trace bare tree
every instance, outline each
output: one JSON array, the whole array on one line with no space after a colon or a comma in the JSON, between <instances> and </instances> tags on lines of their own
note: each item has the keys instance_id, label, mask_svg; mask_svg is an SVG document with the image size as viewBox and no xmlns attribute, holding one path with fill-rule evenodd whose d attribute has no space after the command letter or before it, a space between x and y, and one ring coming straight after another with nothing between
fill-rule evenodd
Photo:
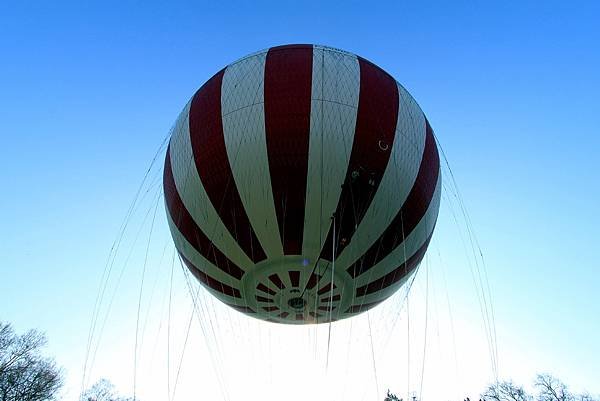
<instances>
[{"instance_id":1,"label":"bare tree","mask_svg":"<svg viewBox=\"0 0 600 401\"><path fill-rule=\"evenodd\" d=\"M101 379L83 393L81 397L80 396L80 401L134 401L133 398L122 397L117 394L115 387L109 380L105 379Z\"/></svg>"},{"instance_id":2,"label":"bare tree","mask_svg":"<svg viewBox=\"0 0 600 401\"><path fill-rule=\"evenodd\" d=\"M549 374L540 374L535 379L534 384L538 391L535 397L526 393L522 387L515 384L511 381L505 381L490 385L482 395L483 401L600 401L586 393L577 395L570 392L564 383Z\"/></svg>"},{"instance_id":3,"label":"bare tree","mask_svg":"<svg viewBox=\"0 0 600 401\"><path fill-rule=\"evenodd\" d=\"M536 378L535 385L538 389L538 397L539 401L574 401L575 399L574 395L570 393L566 385L559 380L548 374L539 374Z\"/></svg>"},{"instance_id":4,"label":"bare tree","mask_svg":"<svg viewBox=\"0 0 600 401\"><path fill-rule=\"evenodd\" d=\"M31 330L20 336L15 334L10 324L0 323L0 401L42 401L55 400L62 385L62 373L52 358L47 358L41 355L41 350L46 344L45 336L35 330Z\"/></svg>"},{"instance_id":5,"label":"bare tree","mask_svg":"<svg viewBox=\"0 0 600 401\"><path fill-rule=\"evenodd\" d=\"M485 401L530 401L532 398L524 391L523 387L515 384L511 381L503 381L489 386L482 395L482 399Z\"/></svg>"},{"instance_id":6,"label":"bare tree","mask_svg":"<svg viewBox=\"0 0 600 401\"><path fill-rule=\"evenodd\" d=\"M387 394L385 399L383 400L386 401L402 401L402 399L397 397L396 395L392 393L388 390L387 389Z\"/></svg>"}]
</instances>

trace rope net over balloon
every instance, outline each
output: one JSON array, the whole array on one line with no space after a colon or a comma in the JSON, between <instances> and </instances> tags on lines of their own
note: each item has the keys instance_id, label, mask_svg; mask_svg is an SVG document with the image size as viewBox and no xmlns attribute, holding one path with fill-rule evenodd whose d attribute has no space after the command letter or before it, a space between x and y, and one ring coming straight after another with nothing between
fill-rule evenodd
<instances>
[{"instance_id":1,"label":"rope net over balloon","mask_svg":"<svg viewBox=\"0 0 600 401\"><path fill-rule=\"evenodd\" d=\"M362 57L324 46L293 45L267 49L234 62L208 80L189 101L152 160L110 252L93 311L83 371L82 390L96 376L119 376L119 385L141 399L281 399L283 393L286 399L382 399L388 387L400 394L435 397L435 386L461 394L458 348L465 342L486 343L492 376L497 373L496 342L492 304L482 255L453 175L427 119L410 94L388 74ZM453 270L466 268L473 280L468 288L474 291L480 307L484 334L474 338L457 336L452 309ZM457 239L463 253L447 267L446 242L454 244ZM442 239L433 235L441 203L438 231L445 233Z\"/></svg>"}]
</instances>

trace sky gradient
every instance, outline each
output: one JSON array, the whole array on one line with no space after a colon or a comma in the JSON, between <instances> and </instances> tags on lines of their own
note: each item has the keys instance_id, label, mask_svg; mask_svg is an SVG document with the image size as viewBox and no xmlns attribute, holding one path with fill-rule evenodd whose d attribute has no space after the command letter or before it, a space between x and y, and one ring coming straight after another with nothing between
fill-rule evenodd
<instances>
[{"instance_id":1,"label":"sky gradient","mask_svg":"<svg viewBox=\"0 0 600 401\"><path fill-rule=\"evenodd\" d=\"M600 182L598 178L600 94L600 6L595 2L508 2L495 4L472 2L346 2L338 4L282 2L66 2L55 3L26 1L0 3L0 130L4 151L0 163L0 180L4 184L0 201L0 319L14 324L19 332L33 327L47 332L49 352L67 372L67 399L76 399L92 311L111 245L147 167L185 102L206 79L230 62L257 50L284 43L316 43L341 48L365 57L388 71L413 95L426 114L449 161L481 247L493 297L497 335L500 375L527 385L536 372L552 372L579 391L600 392L600 318L600 259L596 253L599 233ZM442 212L432 248L439 256L427 257L431 283L446 283L453 315L455 334L481 328L481 317L470 272L450 212ZM133 253L132 266L125 274L109 319L111 330L99 351L110 364L109 355L130 352L131 344L118 342L119 332L132 336L131 321L135 320L143 253ZM168 238L162 203L158 207L149 271L163 289L157 297L168 292L169 271L160 259ZM488 366L460 366L464 391L475 392L491 377ZM109 378L130 394L131 373L114 371ZM418 314L426 281L420 271L411 318ZM181 305L189 306L182 272L175 270ZM127 238L133 242L138 226L147 237L150 223L141 224L145 208ZM459 353L469 353L466 337L456 345ZM432 399L439 375L428 375ZM488 356L463 358L485 364ZM470 381L469 374L480 369L486 372ZM187 309L177 330L185 330ZM485 335L473 330L476 343ZM151 300L144 297L144 306L151 310ZM440 308L440 321L449 318ZM149 211L157 199L150 196Z\"/></svg>"}]
</instances>

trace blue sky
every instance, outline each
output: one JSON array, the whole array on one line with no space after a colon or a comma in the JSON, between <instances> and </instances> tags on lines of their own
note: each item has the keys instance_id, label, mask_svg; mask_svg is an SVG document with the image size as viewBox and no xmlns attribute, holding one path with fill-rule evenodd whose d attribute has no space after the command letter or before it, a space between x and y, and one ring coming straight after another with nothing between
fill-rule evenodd
<instances>
[{"instance_id":1,"label":"blue sky","mask_svg":"<svg viewBox=\"0 0 600 401\"><path fill-rule=\"evenodd\" d=\"M22 2L0 3L0 132L4 151L0 163L0 179L4 185L0 199L0 319L12 322L19 331L33 327L47 332L51 352L68 373L70 382L78 383L92 309L106 258L126 211L150 161L185 102L203 82L224 65L250 52L284 43L319 43L341 48L365 56L388 71L411 92L426 113L448 157L483 250L494 299L501 376L527 383L537 371L554 372L577 389L600 393L600 346L596 338L600 328L600 260L597 254L600 190L597 173L600 150L600 73L600 6L595 2L379 2L160 2ZM443 214L435 241L445 261L455 320L479 323L478 307L472 297L473 283L459 250L450 219ZM135 301L140 287L133 275L120 288L134 296L122 300L123 311ZM115 312L111 327L132 318ZM160 209L156 229L164 231L165 218ZM431 274L440 269L433 257L428 268ZM155 276L167 281L168 273L164 270ZM111 377L115 382L127 383L125 378Z\"/></svg>"}]
</instances>

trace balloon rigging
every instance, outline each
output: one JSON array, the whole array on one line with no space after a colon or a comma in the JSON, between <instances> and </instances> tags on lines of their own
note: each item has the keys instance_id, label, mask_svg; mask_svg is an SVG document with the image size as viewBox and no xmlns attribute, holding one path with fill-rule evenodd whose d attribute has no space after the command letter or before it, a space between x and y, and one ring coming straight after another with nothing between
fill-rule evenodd
<instances>
[{"instance_id":1,"label":"balloon rigging","mask_svg":"<svg viewBox=\"0 0 600 401\"><path fill-rule=\"evenodd\" d=\"M357 315L366 314L373 372L378 400L379 387L370 313L397 307L395 293L408 303L408 292L433 235L444 190L448 203L458 203L458 213L450 211L457 225L462 217L467 231L462 241L472 254L469 263L485 327L493 374L497 371L495 330L490 291L482 255L451 170L428 121L415 100L390 74L363 58L335 48L313 45L289 45L271 48L240 59L215 74L190 99L154 157L130 207L109 255L94 308L83 369L82 390L95 361L101 338L131 252L126 257L109 302L101 311L118 253L130 220L145 198L151 202L133 242L137 240L147 219L151 224L144 253L135 327L133 392L136 397L139 330L145 331L151 308L140 325L144 284L157 212L163 194L169 229L175 246L169 276L167 333L171 331L171 298L173 294L174 261L181 263L192 307L174 384L170 377L171 356L167 356L167 395L174 399L192 322L196 316L210 355L223 399L231 399L222 367L224 351L219 339L222 328L215 310L225 311L214 299L237 312L226 316L232 334L244 331L232 326L238 312L265 322L260 326L270 335L276 325L314 325L314 350L317 357L317 325L327 324L325 356L326 371L329 364L333 321L341 326L349 318L348 345L352 340L352 324ZM396 312L387 324L387 345L400 314ZM424 374L427 327L426 316L420 391ZM410 343L407 347L407 388L410 382ZM161 182L157 162L164 153L165 159ZM450 179L442 181L443 160ZM188 271L201 285L194 289ZM168 243L164 244L160 260L164 260ZM429 268L425 290L429 294ZM410 324L407 306L407 331Z\"/></svg>"}]
</instances>

